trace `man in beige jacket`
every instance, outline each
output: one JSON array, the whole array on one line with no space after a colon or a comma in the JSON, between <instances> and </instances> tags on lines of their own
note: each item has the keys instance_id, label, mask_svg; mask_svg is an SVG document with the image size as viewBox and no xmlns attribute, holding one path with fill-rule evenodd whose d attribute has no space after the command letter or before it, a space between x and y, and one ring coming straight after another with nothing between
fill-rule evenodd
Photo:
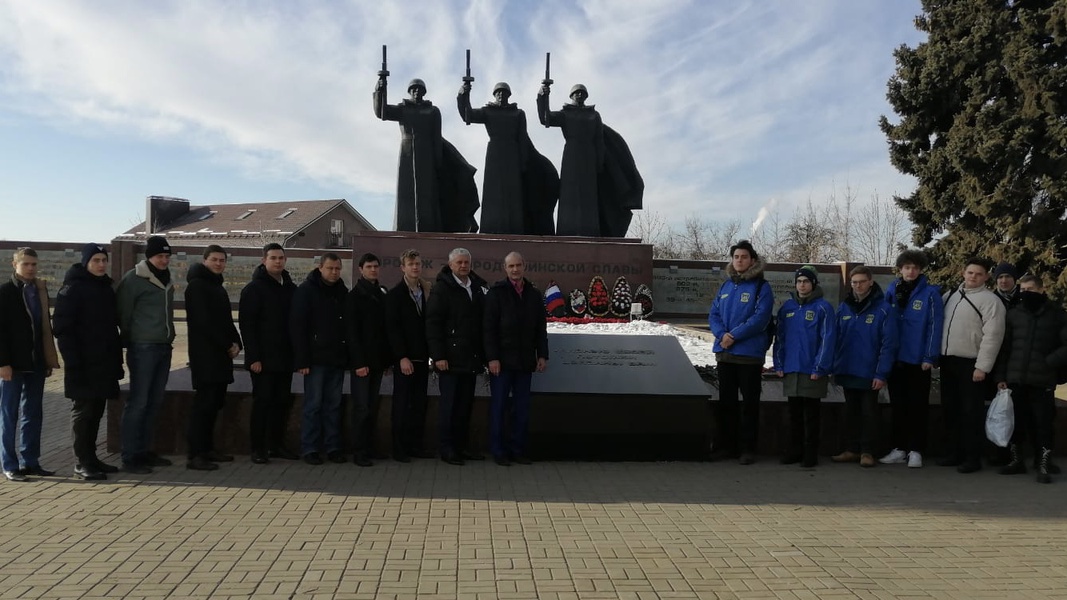
<instances>
[{"instance_id":1,"label":"man in beige jacket","mask_svg":"<svg viewBox=\"0 0 1067 600\"><path fill-rule=\"evenodd\" d=\"M984 437L985 400L993 394L993 386L988 374L993 370L1004 334L1005 324L1005 308L1000 299L986 287L991 265L985 258L968 258L963 273L963 283L942 296L945 304L942 338L941 377L941 398L949 456L937 464L944 466L956 466L959 473L971 473L981 469L981 453Z\"/></svg>"}]
</instances>

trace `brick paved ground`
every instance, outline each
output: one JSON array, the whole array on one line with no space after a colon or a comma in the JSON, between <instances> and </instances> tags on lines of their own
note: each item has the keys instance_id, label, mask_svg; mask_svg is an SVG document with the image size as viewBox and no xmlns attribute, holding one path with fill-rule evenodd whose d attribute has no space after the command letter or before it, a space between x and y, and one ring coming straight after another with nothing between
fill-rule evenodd
<instances>
[{"instance_id":1,"label":"brick paved ground","mask_svg":"<svg viewBox=\"0 0 1067 600\"><path fill-rule=\"evenodd\" d=\"M384 461L367 470L349 464L314 467L278 461L259 467L243 457L213 473L193 472L176 465L147 476L123 475L95 485L71 479L67 405L54 378L48 387L44 464L63 475L23 484L0 482L0 598L755 598L1067 598L1067 479L1043 487L1028 476L1001 477L989 470L967 477L948 469L825 465L811 471L781 466L768 457L753 467L700 463L549 463L501 468L490 462L457 467L426 459L407 465Z\"/></svg>"}]
</instances>

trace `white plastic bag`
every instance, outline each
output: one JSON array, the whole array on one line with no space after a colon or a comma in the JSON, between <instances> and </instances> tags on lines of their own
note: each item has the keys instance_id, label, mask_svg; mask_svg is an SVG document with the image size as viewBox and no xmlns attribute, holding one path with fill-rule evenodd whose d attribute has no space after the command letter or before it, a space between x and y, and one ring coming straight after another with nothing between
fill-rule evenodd
<instances>
[{"instance_id":1,"label":"white plastic bag","mask_svg":"<svg viewBox=\"0 0 1067 600\"><path fill-rule=\"evenodd\" d=\"M986 437L999 447L1007 447L1014 431L1014 416L1013 403L1010 389L1002 389L997 392L988 409L985 424Z\"/></svg>"}]
</instances>

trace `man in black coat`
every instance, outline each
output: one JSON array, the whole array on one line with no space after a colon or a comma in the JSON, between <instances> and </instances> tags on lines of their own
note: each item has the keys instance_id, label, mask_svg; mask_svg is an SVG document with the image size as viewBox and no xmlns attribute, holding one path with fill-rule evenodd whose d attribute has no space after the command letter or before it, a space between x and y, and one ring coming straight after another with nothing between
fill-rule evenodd
<instances>
[{"instance_id":1,"label":"man in black coat","mask_svg":"<svg viewBox=\"0 0 1067 600\"><path fill-rule=\"evenodd\" d=\"M43 412L44 381L59 366L49 318L48 292L44 282L37 278L38 254L31 248L20 248L14 254L12 265L15 271L10 280L0 285L0 442L0 460L5 478L10 481L21 482L28 481L27 475L51 476L54 472L43 468L39 463ZM16 428L18 433L19 447L16 455Z\"/></svg>"},{"instance_id":2,"label":"man in black coat","mask_svg":"<svg viewBox=\"0 0 1067 600\"><path fill-rule=\"evenodd\" d=\"M107 273L109 264L108 253L102 244L90 243L83 248L81 261L68 269L57 297L53 318L53 331L63 358L65 394L72 402L71 425L73 436L73 449L77 462L74 471L76 477L87 480L105 480L107 473L117 473L119 468L102 462L96 455L98 429L108 399L117 398L119 393L118 381L123 377L122 348L118 327L117 301L111 278Z\"/></svg>"},{"instance_id":3,"label":"man in black coat","mask_svg":"<svg viewBox=\"0 0 1067 600\"><path fill-rule=\"evenodd\" d=\"M253 463L266 464L270 457L294 460L300 457L284 444L293 397L291 392L294 362L289 325L292 300L296 287L285 267L287 260L283 247L275 242L264 247L261 265L254 270L252 280L241 291L239 310L239 324L244 343L245 366L251 374L253 401L250 419L250 445Z\"/></svg>"},{"instance_id":4,"label":"man in black coat","mask_svg":"<svg viewBox=\"0 0 1067 600\"><path fill-rule=\"evenodd\" d=\"M471 271L471 254L465 248L455 248L449 254L448 265L442 268L431 291L427 304L426 331L430 355L439 374L439 391L438 441L441 459L449 464L462 465L465 460L483 460L484 456L467 450L470 417L472 412L477 375L484 370L482 324L486 281Z\"/></svg>"},{"instance_id":5,"label":"man in black coat","mask_svg":"<svg viewBox=\"0 0 1067 600\"><path fill-rule=\"evenodd\" d=\"M1067 366L1067 313L1045 296L1042 279L1033 275L1024 275L1020 280L1019 305L1008 311L1004 339L1001 345L993 375L999 389L1011 389L1015 416L1015 427L1009 447L1012 461L1000 469L1000 474L1019 474L1027 472L1020 444L1029 436L1034 452L1034 466L1038 470L1037 481L1050 484L1050 475L1059 471L1051 462L1055 412L1055 390L1057 383L1057 370Z\"/></svg>"},{"instance_id":6,"label":"man in black coat","mask_svg":"<svg viewBox=\"0 0 1067 600\"><path fill-rule=\"evenodd\" d=\"M532 373L545 371L548 359L548 348L546 316L541 293L524 276L524 259L518 252L511 252L504 259L507 278L494 284L486 295L483 325L485 356L488 362L491 395L490 416L490 448L497 465L508 466L512 463L529 464L527 445Z\"/></svg>"},{"instance_id":7,"label":"man in black coat","mask_svg":"<svg viewBox=\"0 0 1067 600\"><path fill-rule=\"evenodd\" d=\"M416 249L407 249L400 256L402 280L388 292L385 302L386 314L386 328L391 354L395 359L392 369L393 377L393 390L391 416L393 458L399 462L409 462L411 457L430 457L423 448L427 400L427 390L429 370L429 353L426 337L426 309L427 287L421 279L422 258Z\"/></svg>"},{"instance_id":8,"label":"man in black coat","mask_svg":"<svg viewBox=\"0 0 1067 600\"><path fill-rule=\"evenodd\" d=\"M212 244L205 249L202 262L191 266L187 274L188 283L184 294L187 317L189 361L195 397L189 416L187 444L188 457L187 468L197 470L216 470L219 462L232 461L234 457L214 450L213 436L216 417L224 404L227 385L233 382L233 360L241 350L240 337L233 321L230 300L223 284L223 274L227 261L227 253L220 246Z\"/></svg>"},{"instance_id":9,"label":"man in black coat","mask_svg":"<svg viewBox=\"0 0 1067 600\"><path fill-rule=\"evenodd\" d=\"M348 344L352 375L351 381L352 411L353 462L362 467L372 466L373 439L380 403L380 388L383 376L391 363L389 344L386 331L385 310L386 289L381 286L378 281L380 261L374 254L368 253L361 256L358 261L361 276L348 294L346 321L348 328Z\"/></svg>"},{"instance_id":10,"label":"man in black coat","mask_svg":"<svg viewBox=\"0 0 1067 600\"><path fill-rule=\"evenodd\" d=\"M327 459L335 463L346 462L342 449L340 424L343 382L345 371L349 364L345 318L345 308L348 289L341 277L342 261L336 253L328 252L322 256L319 267L311 271L304 282L299 285L294 296L290 324L296 370L304 376L304 390L301 435L301 455L306 463L317 466L323 463L319 448L325 450Z\"/></svg>"}]
</instances>

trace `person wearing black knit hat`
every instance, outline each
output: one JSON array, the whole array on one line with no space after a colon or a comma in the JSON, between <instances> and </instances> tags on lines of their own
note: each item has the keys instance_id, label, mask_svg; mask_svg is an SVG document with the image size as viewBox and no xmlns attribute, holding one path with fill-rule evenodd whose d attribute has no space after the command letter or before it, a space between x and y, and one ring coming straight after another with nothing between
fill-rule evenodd
<instances>
[{"instance_id":1,"label":"person wearing black knit hat","mask_svg":"<svg viewBox=\"0 0 1067 600\"><path fill-rule=\"evenodd\" d=\"M130 377L130 391L123 411L121 430L123 469L130 473L143 474L152 472L152 467L171 465L171 461L151 451L156 415L163 401L170 368L173 341L175 337L173 319L174 287L169 269L171 249L166 239L160 236L151 236L145 241L145 259L124 275L117 288L119 322L123 343L127 350L127 361Z\"/></svg>"},{"instance_id":2,"label":"person wearing black knit hat","mask_svg":"<svg viewBox=\"0 0 1067 600\"><path fill-rule=\"evenodd\" d=\"M993 271L992 277L994 284L994 292L1002 301L1008 309L1012 308L1020 303L1020 290L1017 284L1018 274L1014 265L1007 262L1000 262Z\"/></svg>"},{"instance_id":3,"label":"person wearing black knit hat","mask_svg":"<svg viewBox=\"0 0 1067 600\"><path fill-rule=\"evenodd\" d=\"M107 473L116 473L118 468L102 462L96 454L99 425L109 399L117 398L119 391L118 381L123 377L122 348L118 327L116 295L108 271L108 253L102 244L90 243L83 246L80 263L73 264L65 275L63 287L59 291L53 316L53 329L64 364L64 395L71 400L71 427L73 435L73 449L77 462L73 472L76 477L87 480L105 480Z\"/></svg>"}]
</instances>

